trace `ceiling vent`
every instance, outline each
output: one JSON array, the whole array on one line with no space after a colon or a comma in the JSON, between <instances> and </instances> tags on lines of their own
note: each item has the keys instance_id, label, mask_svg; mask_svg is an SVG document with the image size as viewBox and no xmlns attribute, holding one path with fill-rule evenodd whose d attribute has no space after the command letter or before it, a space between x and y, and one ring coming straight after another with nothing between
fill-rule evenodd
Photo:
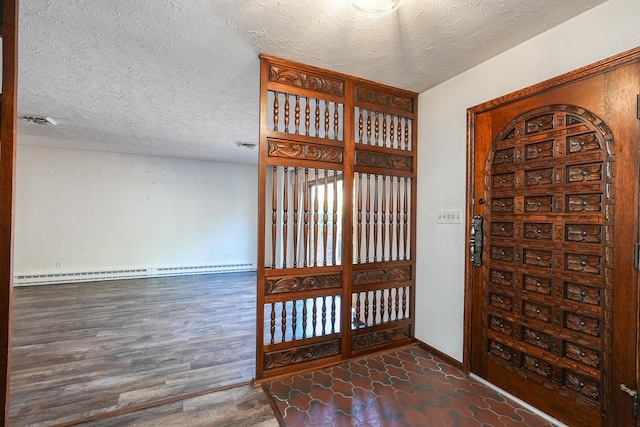
<instances>
[{"instance_id":1,"label":"ceiling vent","mask_svg":"<svg viewBox=\"0 0 640 427\"><path fill-rule=\"evenodd\" d=\"M21 119L27 122L39 125L55 125L53 126L59 125L57 121L50 117L28 116L22 116Z\"/></svg>"},{"instance_id":2,"label":"ceiling vent","mask_svg":"<svg viewBox=\"0 0 640 427\"><path fill-rule=\"evenodd\" d=\"M257 144L255 143L238 141L236 144L239 147L243 148L252 149L256 148Z\"/></svg>"}]
</instances>

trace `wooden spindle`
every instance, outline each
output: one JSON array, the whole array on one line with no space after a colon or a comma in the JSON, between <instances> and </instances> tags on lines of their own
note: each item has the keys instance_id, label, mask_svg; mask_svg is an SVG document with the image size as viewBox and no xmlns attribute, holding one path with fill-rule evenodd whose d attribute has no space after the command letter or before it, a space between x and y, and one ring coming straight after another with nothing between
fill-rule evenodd
<instances>
[{"instance_id":1,"label":"wooden spindle","mask_svg":"<svg viewBox=\"0 0 640 427\"><path fill-rule=\"evenodd\" d=\"M407 258L407 247L408 241L407 243L408 231L408 201L409 197L408 186L408 178L404 176L404 193L403 216L403 259L406 260Z\"/></svg>"},{"instance_id":2,"label":"wooden spindle","mask_svg":"<svg viewBox=\"0 0 640 427\"><path fill-rule=\"evenodd\" d=\"M319 178L318 169L315 169L315 173L314 196L314 203L313 210L314 208L313 221L313 237L314 241L313 248L313 266L317 266L318 254L318 236L319 204L318 196Z\"/></svg>"},{"instance_id":3,"label":"wooden spindle","mask_svg":"<svg viewBox=\"0 0 640 427\"><path fill-rule=\"evenodd\" d=\"M297 300L294 300L293 303L291 321L292 319L292 340L296 340L297 338Z\"/></svg>"},{"instance_id":4,"label":"wooden spindle","mask_svg":"<svg viewBox=\"0 0 640 427\"><path fill-rule=\"evenodd\" d=\"M395 135L395 117L394 115L390 115L390 147L393 148L394 148Z\"/></svg>"},{"instance_id":5,"label":"wooden spindle","mask_svg":"<svg viewBox=\"0 0 640 427\"><path fill-rule=\"evenodd\" d=\"M329 101L325 100L324 109L324 132L325 130L324 138L327 139L329 138L329 132L330 118L329 105Z\"/></svg>"},{"instance_id":6,"label":"wooden spindle","mask_svg":"<svg viewBox=\"0 0 640 427\"><path fill-rule=\"evenodd\" d=\"M379 178L378 174L375 174L374 187L374 198L373 235L374 239L373 250L373 262L378 262L377 250L378 252L378 239L379 219L378 215L379 201Z\"/></svg>"},{"instance_id":7,"label":"wooden spindle","mask_svg":"<svg viewBox=\"0 0 640 427\"><path fill-rule=\"evenodd\" d=\"M402 117L398 117L398 124L397 135L396 148L398 149L402 149L402 138L403 132L404 120Z\"/></svg>"},{"instance_id":8,"label":"wooden spindle","mask_svg":"<svg viewBox=\"0 0 640 427\"><path fill-rule=\"evenodd\" d=\"M320 136L319 131L320 133L320 102L316 97L315 102L315 133L314 137L319 138Z\"/></svg>"},{"instance_id":9,"label":"wooden spindle","mask_svg":"<svg viewBox=\"0 0 640 427\"><path fill-rule=\"evenodd\" d=\"M309 173L309 169L305 168L304 184L303 201L303 249L304 255L303 262L303 266L306 267L308 266L309 248L309 199L310 196L309 181L308 177Z\"/></svg>"},{"instance_id":10,"label":"wooden spindle","mask_svg":"<svg viewBox=\"0 0 640 427\"><path fill-rule=\"evenodd\" d=\"M354 317L353 322L356 328L361 315L361 298L362 294L357 292L356 297L356 304Z\"/></svg>"},{"instance_id":11,"label":"wooden spindle","mask_svg":"<svg viewBox=\"0 0 640 427\"><path fill-rule=\"evenodd\" d=\"M290 112L290 109L289 94L285 94L285 102L284 123L284 127L285 127L284 131L285 133L289 133Z\"/></svg>"},{"instance_id":12,"label":"wooden spindle","mask_svg":"<svg viewBox=\"0 0 640 427\"><path fill-rule=\"evenodd\" d=\"M272 269L276 269L276 258L277 236L277 175L278 173L277 166L273 166L272 195L272 248Z\"/></svg>"},{"instance_id":13,"label":"wooden spindle","mask_svg":"<svg viewBox=\"0 0 640 427\"><path fill-rule=\"evenodd\" d=\"M372 321L370 325L374 325L378 324L376 317L377 316L378 308L377 295L377 291L371 291L372 295Z\"/></svg>"},{"instance_id":14,"label":"wooden spindle","mask_svg":"<svg viewBox=\"0 0 640 427\"><path fill-rule=\"evenodd\" d=\"M409 314L407 312L407 287L403 287L402 290L403 290L402 295L402 318L407 318Z\"/></svg>"},{"instance_id":15,"label":"wooden spindle","mask_svg":"<svg viewBox=\"0 0 640 427\"><path fill-rule=\"evenodd\" d=\"M287 321L287 317L286 302L282 302L281 323L281 332L282 334L281 338L281 342L285 342L286 340Z\"/></svg>"},{"instance_id":16,"label":"wooden spindle","mask_svg":"<svg viewBox=\"0 0 640 427\"><path fill-rule=\"evenodd\" d=\"M332 265L336 266L337 262L337 254L339 249L337 243L338 216L338 180L337 171L334 171L333 176L333 208L332 215L333 213L332 230Z\"/></svg>"},{"instance_id":17,"label":"wooden spindle","mask_svg":"<svg viewBox=\"0 0 640 427\"><path fill-rule=\"evenodd\" d=\"M358 124L359 122L358 131L358 141L361 145L363 141L363 125L364 121L363 116L363 110L359 108L359 115Z\"/></svg>"},{"instance_id":18,"label":"wooden spindle","mask_svg":"<svg viewBox=\"0 0 640 427\"><path fill-rule=\"evenodd\" d=\"M386 113L383 113L382 118L382 142L381 146L386 147L387 147L387 117Z\"/></svg>"},{"instance_id":19,"label":"wooden spindle","mask_svg":"<svg viewBox=\"0 0 640 427\"><path fill-rule=\"evenodd\" d=\"M393 252L393 241L394 231L395 231L393 222L394 216L394 192L393 177L389 177L389 200L388 223L388 238L389 242L388 246L389 250L388 255L388 260L392 262Z\"/></svg>"},{"instance_id":20,"label":"wooden spindle","mask_svg":"<svg viewBox=\"0 0 640 427\"><path fill-rule=\"evenodd\" d=\"M404 149L406 150L410 150L409 141L409 124L412 122L408 119L405 119L405 123L404 140Z\"/></svg>"},{"instance_id":21,"label":"wooden spindle","mask_svg":"<svg viewBox=\"0 0 640 427\"><path fill-rule=\"evenodd\" d=\"M379 145L380 124L379 117L379 113L375 111L374 133L374 137L375 137L374 141L374 145Z\"/></svg>"},{"instance_id":22,"label":"wooden spindle","mask_svg":"<svg viewBox=\"0 0 640 427\"><path fill-rule=\"evenodd\" d=\"M288 237L288 207L289 203L288 196L288 167L284 165L283 186L282 214L282 238L283 236L282 244L283 258L282 267L287 269L287 259Z\"/></svg>"},{"instance_id":23,"label":"wooden spindle","mask_svg":"<svg viewBox=\"0 0 640 427\"><path fill-rule=\"evenodd\" d=\"M312 326L313 328L312 335L314 338L317 334L317 298L313 297L312 314Z\"/></svg>"},{"instance_id":24,"label":"wooden spindle","mask_svg":"<svg viewBox=\"0 0 640 427\"><path fill-rule=\"evenodd\" d=\"M371 206L371 175L367 173L367 179L365 199L366 200L365 219L365 258L367 263L369 262L371 249L370 246L370 228Z\"/></svg>"},{"instance_id":25,"label":"wooden spindle","mask_svg":"<svg viewBox=\"0 0 640 427\"><path fill-rule=\"evenodd\" d=\"M328 202L328 171L325 169L323 172L324 183L323 188L323 212L322 221L323 243L323 266L327 266L328 248L328 207L329 209Z\"/></svg>"},{"instance_id":26,"label":"wooden spindle","mask_svg":"<svg viewBox=\"0 0 640 427\"><path fill-rule=\"evenodd\" d=\"M294 268L298 267L298 242L299 220L299 168L295 166L293 176L294 182L294 186L293 190L294 194L293 201L294 214L293 235L293 266Z\"/></svg>"},{"instance_id":27,"label":"wooden spindle","mask_svg":"<svg viewBox=\"0 0 640 427\"><path fill-rule=\"evenodd\" d=\"M380 323L384 323L385 315L386 304L385 301L385 291L384 289L380 291L380 302L379 309Z\"/></svg>"},{"instance_id":28,"label":"wooden spindle","mask_svg":"<svg viewBox=\"0 0 640 427\"><path fill-rule=\"evenodd\" d=\"M309 97L305 97L305 135L309 137L310 131L310 102Z\"/></svg>"},{"instance_id":29,"label":"wooden spindle","mask_svg":"<svg viewBox=\"0 0 640 427\"><path fill-rule=\"evenodd\" d=\"M336 296L332 294L331 301L331 332L332 334L336 332Z\"/></svg>"},{"instance_id":30,"label":"wooden spindle","mask_svg":"<svg viewBox=\"0 0 640 427\"><path fill-rule=\"evenodd\" d=\"M396 287L395 290L394 296L395 306L395 315L394 320L398 320L400 316L399 312L400 306L400 301L399 294L400 288ZM396 285L397 287L397 282Z\"/></svg>"},{"instance_id":31,"label":"wooden spindle","mask_svg":"<svg viewBox=\"0 0 640 427\"><path fill-rule=\"evenodd\" d=\"M276 316L275 307L275 303L271 303L270 322L270 344L274 344L275 342L275 329L276 322L275 320Z\"/></svg>"},{"instance_id":32,"label":"wooden spindle","mask_svg":"<svg viewBox=\"0 0 640 427\"><path fill-rule=\"evenodd\" d=\"M400 177L396 177L396 255L395 260L400 260L401 232L401 186L400 188L401 182Z\"/></svg>"},{"instance_id":33,"label":"wooden spindle","mask_svg":"<svg viewBox=\"0 0 640 427\"><path fill-rule=\"evenodd\" d=\"M392 289L388 289L386 290L387 294L387 317L388 321L392 321L393 298L393 294Z\"/></svg>"},{"instance_id":34,"label":"wooden spindle","mask_svg":"<svg viewBox=\"0 0 640 427\"><path fill-rule=\"evenodd\" d=\"M365 326L367 326L371 325L369 317L370 312L369 305L370 301L369 300L369 296L370 292L365 292L364 295L365 295L364 306L364 320Z\"/></svg>"},{"instance_id":35,"label":"wooden spindle","mask_svg":"<svg viewBox=\"0 0 640 427\"><path fill-rule=\"evenodd\" d=\"M334 102L334 140L338 140L339 138L339 125L340 119L339 110L339 106L337 102Z\"/></svg>"},{"instance_id":36,"label":"wooden spindle","mask_svg":"<svg viewBox=\"0 0 640 427\"><path fill-rule=\"evenodd\" d=\"M276 90L274 97L273 107L274 117L274 131L278 132L279 116L279 94Z\"/></svg>"},{"instance_id":37,"label":"wooden spindle","mask_svg":"<svg viewBox=\"0 0 640 427\"><path fill-rule=\"evenodd\" d=\"M304 340L307 336L307 319L308 311L307 307L308 299L303 300L302 317L302 337Z\"/></svg>"},{"instance_id":38,"label":"wooden spindle","mask_svg":"<svg viewBox=\"0 0 640 427\"><path fill-rule=\"evenodd\" d=\"M387 176L383 174L382 181L382 189L381 212L382 221L381 228L382 235L381 236L381 259L384 263L387 246L386 248L387 218L387 213L386 215L387 207Z\"/></svg>"},{"instance_id":39,"label":"wooden spindle","mask_svg":"<svg viewBox=\"0 0 640 427\"><path fill-rule=\"evenodd\" d=\"M367 115L367 122L366 120L367 126L367 145L371 145L372 125L371 115L371 111L369 110L365 110L365 111Z\"/></svg>"},{"instance_id":40,"label":"wooden spindle","mask_svg":"<svg viewBox=\"0 0 640 427\"><path fill-rule=\"evenodd\" d=\"M357 193L357 211L356 236L356 241L354 246L356 250L356 255L357 263L360 264L361 262L362 246L362 203L363 199L362 178L362 173L359 172L357 181L358 181L356 189Z\"/></svg>"},{"instance_id":41,"label":"wooden spindle","mask_svg":"<svg viewBox=\"0 0 640 427\"><path fill-rule=\"evenodd\" d=\"M294 114L294 118L295 134L299 134L300 120L300 96L296 95L295 99L296 99Z\"/></svg>"},{"instance_id":42,"label":"wooden spindle","mask_svg":"<svg viewBox=\"0 0 640 427\"><path fill-rule=\"evenodd\" d=\"M327 313L327 309L326 296L322 296L322 308L321 306L322 314L322 336L326 335L326 331Z\"/></svg>"}]
</instances>

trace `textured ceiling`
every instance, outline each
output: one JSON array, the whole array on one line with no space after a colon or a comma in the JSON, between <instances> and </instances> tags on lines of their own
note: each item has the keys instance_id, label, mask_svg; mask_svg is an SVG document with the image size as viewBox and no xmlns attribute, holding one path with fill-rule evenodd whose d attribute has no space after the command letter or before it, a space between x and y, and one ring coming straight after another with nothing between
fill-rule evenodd
<instances>
[{"instance_id":1,"label":"textured ceiling","mask_svg":"<svg viewBox=\"0 0 640 427\"><path fill-rule=\"evenodd\" d=\"M345 0L109 0L20 0L19 115L51 116L59 126L44 126L20 121L18 143L92 150L247 163L257 162L257 151L236 146L238 142L258 143L259 66L258 53L262 52L420 92L454 76L601 3L605 0L407 0L393 14L377 18L364 17L352 11Z\"/></svg>"}]
</instances>

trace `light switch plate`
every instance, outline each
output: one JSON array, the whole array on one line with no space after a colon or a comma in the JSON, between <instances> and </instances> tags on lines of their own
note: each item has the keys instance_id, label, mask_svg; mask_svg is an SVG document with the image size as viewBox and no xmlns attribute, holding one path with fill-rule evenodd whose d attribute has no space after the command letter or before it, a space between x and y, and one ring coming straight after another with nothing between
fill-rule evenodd
<instances>
[{"instance_id":1,"label":"light switch plate","mask_svg":"<svg viewBox=\"0 0 640 427\"><path fill-rule=\"evenodd\" d=\"M446 224L446 223L451 224L461 224L463 216L461 209L442 209L438 210L437 223Z\"/></svg>"}]
</instances>

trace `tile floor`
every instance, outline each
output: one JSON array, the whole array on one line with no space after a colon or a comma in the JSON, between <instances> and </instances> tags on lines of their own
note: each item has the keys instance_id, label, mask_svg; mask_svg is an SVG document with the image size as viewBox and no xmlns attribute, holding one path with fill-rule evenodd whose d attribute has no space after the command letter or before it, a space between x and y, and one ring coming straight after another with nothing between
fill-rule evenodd
<instances>
[{"instance_id":1,"label":"tile floor","mask_svg":"<svg viewBox=\"0 0 640 427\"><path fill-rule=\"evenodd\" d=\"M416 345L356 361L346 362L340 365L268 383L266 388L273 398L286 426L299 427L383 426L388 427L396 426L469 427L510 427L514 426L549 427L555 425L504 397L497 392L430 354Z\"/></svg>"}]
</instances>

